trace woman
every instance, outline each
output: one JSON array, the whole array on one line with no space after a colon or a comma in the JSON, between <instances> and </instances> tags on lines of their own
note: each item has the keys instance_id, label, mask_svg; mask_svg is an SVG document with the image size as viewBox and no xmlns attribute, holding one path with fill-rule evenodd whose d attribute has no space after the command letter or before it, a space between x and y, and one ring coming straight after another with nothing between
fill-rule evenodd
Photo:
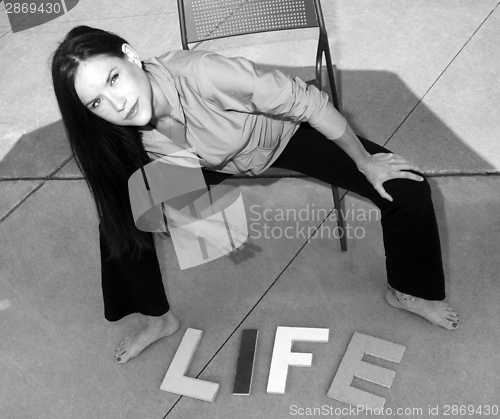
<instances>
[{"instance_id":1,"label":"woman","mask_svg":"<svg viewBox=\"0 0 500 419\"><path fill-rule=\"evenodd\" d=\"M204 168L204 179L214 185L234 173L258 174L271 166L295 170L367 197L381 209L388 282L386 300L390 305L416 313L438 326L453 331L458 325L459 317L445 302L444 280L438 231L428 183L415 165L374 143L356 136L347 122L333 107L325 94L298 79L294 80L277 71L263 73L255 69L252 62L241 58L229 58L203 51L176 51L142 62L135 51L124 39L102 30L81 26L70 31L54 53L52 64L54 89L75 158L86 179L95 201L99 218L103 292L106 320L115 321L131 313L141 313L147 320L146 326L125 339L115 351L116 362L123 363L136 356L151 343L176 331L180 323L170 310L163 286L152 235L136 229L131 212L127 186L130 175L153 160L174 150L194 147ZM220 238L226 235L225 224L204 219L193 233L227 253ZM171 227L186 225L186 217L170 207L166 207ZM235 226L231 226L233 236L241 234Z\"/></svg>"}]
</instances>

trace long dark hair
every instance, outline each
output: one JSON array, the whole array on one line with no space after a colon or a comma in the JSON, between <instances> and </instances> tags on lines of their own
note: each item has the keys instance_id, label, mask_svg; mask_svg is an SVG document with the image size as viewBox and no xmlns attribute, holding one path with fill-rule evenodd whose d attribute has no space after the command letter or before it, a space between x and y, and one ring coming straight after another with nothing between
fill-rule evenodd
<instances>
[{"instance_id":1,"label":"long dark hair","mask_svg":"<svg viewBox=\"0 0 500 419\"><path fill-rule=\"evenodd\" d=\"M126 41L115 34L98 29L85 26L77 26L69 32L53 54L51 67L54 90L74 157L78 166L84 175L95 202L102 230L109 246L110 258L118 257L126 253L138 258L143 250L155 248L152 234L141 231L134 225L128 191L128 178L137 170L151 161L144 148L141 134L137 127L114 125L95 115L81 103L74 86L76 73L80 64L89 58L101 55L123 58L122 46Z\"/></svg>"}]
</instances>

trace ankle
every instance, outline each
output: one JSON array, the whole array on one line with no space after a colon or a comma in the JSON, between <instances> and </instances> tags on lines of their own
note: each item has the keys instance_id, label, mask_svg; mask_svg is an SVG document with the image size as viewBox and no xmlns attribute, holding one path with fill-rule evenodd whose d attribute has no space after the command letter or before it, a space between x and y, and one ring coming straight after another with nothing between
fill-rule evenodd
<instances>
[{"instance_id":1,"label":"ankle","mask_svg":"<svg viewBox=\"0 0 500 419\"><path fill-rule=\"evenodd\" d=\"M166 324L167 320L166 315L158 316L150 316L146 315L147 323L147 328L152 329L157 328L161 328L165 322Z\"/></svg>"},{"instance_id":2,"label":"ankle","mask_svg":"<svg viewBox=\"0 0 500 419\"><path fill-rule=\"evenodd\" d=\"M393 288L388 284L387 283L387 288L392 295L401 303L407 303L411 301L415 301L415 297L411 295L400 292Z\"/></svg>"}]
</instances>

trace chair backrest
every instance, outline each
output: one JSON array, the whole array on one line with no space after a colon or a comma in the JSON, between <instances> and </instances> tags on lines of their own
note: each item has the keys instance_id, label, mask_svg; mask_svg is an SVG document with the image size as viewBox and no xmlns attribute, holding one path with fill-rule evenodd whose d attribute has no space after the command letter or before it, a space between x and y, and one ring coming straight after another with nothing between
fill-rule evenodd
<instances>
[{"instance_id":1,"label":"chair backrest","mask_svg":"<svg viewBox=\"0 0 500 419\"><path fill-rule=\"evenodd\" d=\"M183 48L188 50L188 44L212 39L261 32L303 28L318 27L324 31L324 23L321 11L321 7L318 0L178 0L179 15Z\"/></svg>"},{"instance_id":2,"label":"chair backrest","mask_svg":"<svg viewBox=\"0 0 500 419\"><path fill-rule=\"evenodd\" d=\"M319 39L316 57L316 78L313 83L320 89L322 89L321 72L323 54L325 57L332 98L335 107L339 110L339 103L328 41L320 0L177 0L178 4L182 49L189 50L188 44L220 38L262 32L317 27L319 28Z\"/></svg>"}]
</instances>

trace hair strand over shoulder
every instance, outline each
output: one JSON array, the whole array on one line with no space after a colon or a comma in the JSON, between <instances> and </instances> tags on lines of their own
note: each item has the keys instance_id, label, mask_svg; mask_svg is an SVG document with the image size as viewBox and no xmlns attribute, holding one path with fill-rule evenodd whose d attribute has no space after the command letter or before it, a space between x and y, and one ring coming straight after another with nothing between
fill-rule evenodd
<instances>
[{"instance_id":1,"label":"hair strand over shoulder","mask_svg":"<svg viewBox=\"0 0 500 419\"><path fill-rule=\"evenodd\" d=\"M98 29L85 26L79 26L72 29L58 47L53 55L51 68L54 90L73 155L78 166L84 175L96 205L101 229L109 245L111 258L118 257L126 253L138 258L143 250L154 248L153 234L138 230L134 223L128 194L128 181L133 172L152 161L143 146L141 133L137 127L115 125L95 115L82 104L75 89L75 78L79 65L89 58L104 55L123 58L122 46L126 41L115 34Z\"/></svg>"}]
</instances>

